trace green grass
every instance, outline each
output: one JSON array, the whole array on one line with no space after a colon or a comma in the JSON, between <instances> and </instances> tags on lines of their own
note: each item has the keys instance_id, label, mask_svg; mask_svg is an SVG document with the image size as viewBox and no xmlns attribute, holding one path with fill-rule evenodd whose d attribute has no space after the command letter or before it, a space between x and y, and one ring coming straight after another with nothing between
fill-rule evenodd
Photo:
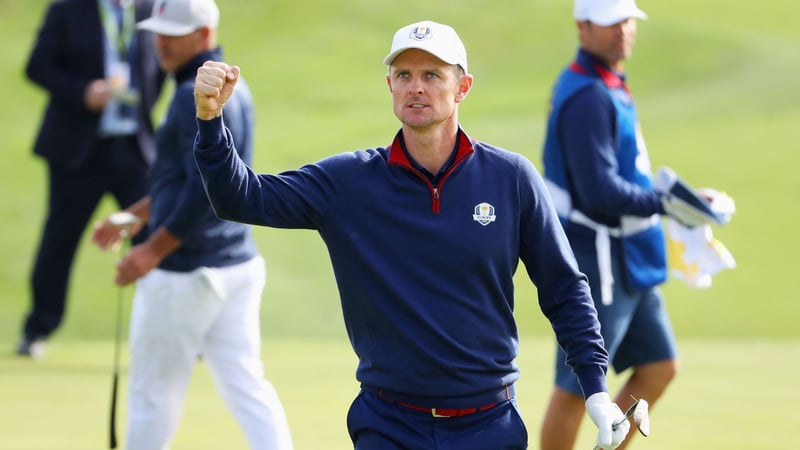
<instances>
[{"instance_id":1,"label":"green grass","mask_svg":"<svg viewBox=\"0 0 800 450\"><path fill-rule=\"evenodd\" d=\"M731 224L713 231L737 258L738 268L717 275L710 290L693 290L672 280L664 288L684 357L684 370L664 403L656 408L653 433L645 448L795 448L800 435L788 418L796 417L797 393L788 379L797 371L800 308L794 282L800 241L794 228L800 218L795 198L800 189L796 128L800 120L799 59L800 29L794 24L796 1L775 0L765 5L720 0L659 2L639 0L651 19L640 24L636 53L627 66L654 166L669 165L694 185L721 188L736 199L738 211ZM487 2L475 0L409 1L389 7L366 0L340 2L304 1L219 0L222 16L220 37L229 62L240 65L257 101L256 170L267 172L289 169L335 152L387 144L397 129L381 63L396 28L425 18L453 24L465 42L476 85L460 109L462 123L472 136L525 154L538 166L550 83L577 48L568 0ZM9 358L29 297L28 276L44 213L46 188L44 164L30 153L46 96L23 78L24 65L47 2L0 1L0 75L5 87L5 107L0 109L0 197L0 361L0 450L94 448L104 446L116 293L112 281L116 256L102 253L83 240L71 284L68 317L52 341L50 357L39 365ZM259 229L254 232L268 265L268 281L262 315L267 365L289 412L299 449L347 449L343 414L355 391L355 360L347 345L330 264L321 240L313 232ZM520 270L517 297L519 326L532 351L523 343L523 405L534 444L550 380L549 329L535 304L535 290ZM175 448L237 448L245 446L201 367L192 388ZM106 199L97 215L108 213L115 207Z\"/></svg>"},{"instance_id":2,"label":"green grass","mask_svg":"<svg viewBox=\"0 0 800 450\"><path fill-rule=\"evenodd\" d=\"M748 449L795 450L800 436L796 424L796 407L800 402L800 393L795 387L795 375L800 369L800 343L755 340L687 339L682 342L684 368L661 403L651 413L652 433L647 439L637 437L638 447L654 450L697 449ZM56 342L48 359L35 363L0 355L0 382L3 402L0 411L0 450L79 450L106 448L108 436L108 418L113 347L111 342L96 343ZM355 359L345 339L314 339L302 338L274 338L267 340L263 354L268 376L279 391L290 421L297 450L343 450L351 448L345 425L345 413L357 391L353 375ZM207 368L201 364L197 368L187 396L185 413L172 450L208 450L246 448L246 443L234 420L229 415L214 388ZM531 448L537 448L538 429L549 393L550 367L542 362L551 360L553 348L548 338L525 337L521 342L522 354L519 361L524 374L517 386L518 400L528 427ZM576 449L591 449L596 432L590 421L585 419ZM124 434L127 372L124 365L121 378L122 388L118 432ZM611 375L610 384L615 387L622 378Z\"/></svg>"}]
</instances>

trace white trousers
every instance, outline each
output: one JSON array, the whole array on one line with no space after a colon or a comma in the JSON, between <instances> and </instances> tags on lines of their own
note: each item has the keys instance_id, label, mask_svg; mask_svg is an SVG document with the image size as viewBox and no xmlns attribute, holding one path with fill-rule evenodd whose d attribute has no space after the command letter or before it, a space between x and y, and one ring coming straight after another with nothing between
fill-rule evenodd
<instances>
[{"instance_id":1,"label":"white trousers","mask_svg":"<svg viewBox=\"0 0 800 450\"><path fill-rule=\"evenodd\" d=\"M260 256L244 263L224 268L201 268L191 272L172 272L155 269L137 282L130 322L130 364L126 450L162 450L168 448L182 415L185 395L191 375L200 355L209 368L215 384L225 403L241 427L252 450L292 450L290 431L283 407L272 384L265 380L261 358L260 311L261 297L265 282L265 264Z\"/></svg>"}]
</instances>

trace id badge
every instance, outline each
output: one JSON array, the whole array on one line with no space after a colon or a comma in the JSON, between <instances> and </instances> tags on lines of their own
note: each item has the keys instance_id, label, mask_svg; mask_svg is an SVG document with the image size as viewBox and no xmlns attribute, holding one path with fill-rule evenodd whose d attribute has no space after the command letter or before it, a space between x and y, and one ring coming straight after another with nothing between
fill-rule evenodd
<instances>
[{"instance_id":1,"label":"id badge","mask_svg":"<svg viewBox=\"0 0 800 450\"><path fill-rule=\"evenodd\" d=\"M125 104L132 105L138 103L138 96L136 91L130 88L131 67L129 63L125 61L116 61L111 63L109 70L108 83L111 91L114 98Z\"/></svg>"},{"instance_id":2,"label":"id badge","mask_svg":"<svg viewBox=\"0 0 800 450\"><path fill-rule=\"evenodd\" d=\"M115 61L110 64L109 71L108 82L113 94L118 95L128 89L130 84L130 66L128 62L124 61Z\"/></svg>"}]
</instances>

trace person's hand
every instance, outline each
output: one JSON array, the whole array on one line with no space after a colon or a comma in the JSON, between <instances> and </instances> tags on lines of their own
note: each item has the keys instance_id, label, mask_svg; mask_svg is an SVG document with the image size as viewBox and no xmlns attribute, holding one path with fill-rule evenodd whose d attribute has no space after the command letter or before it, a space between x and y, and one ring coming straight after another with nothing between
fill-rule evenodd
<instances>
[{"instance_id":1,"label":"person's hand","mask_svg":"<svg viewBox=\"0 0 800 450\"><path fill-rule=\"evenodd\" d=\"M162 225L150 233L146 241L133 247L117 264L117 273L115 279L116 284L123 286L132 283L148 273L155 268L169 255L181 246L181 239L170 232L166 227Z\"/></svg>"},{"instance_id":2,"label":"person's hand","mask_svg":"<svg viewBox=\"0 0 800 450\"><path fill-rule=\"evenodd\" d=\"M196 112L197 118L204 120L209 120L220 116L224 105L232 94L240 74L240 68L237 66L230 66L223 62L213 61L206 61L197 71L194 93L196 106Z\"/></svg>"},{"instance_id":3,"label":"person's hand","mask_svg":"<svg viewBox=\"0 0 800 450\"><path fill-rule=\"evenodd\" d=\"M95 79L88 84L84 93L84 102L86 106L90 111L95 112L101 111L112 97L112 92L106 80L102 79Z\"/></svg>"},{"instance_id":4,"label":"person's hand","mask_svg":"<svg viewBox=\"0 0 800 450\"><path fill-rule=\"evenodd\" d=\"M110 249L114 251L118 251L123 239L136 235L140 230L143 225L141 222L126 224L116 224L107 218L94 224L91 241L104 251Z\"/></svg>"},{"instance_id":5,"label":"person's hand","mask_svg":"<svg viewBox=\"0 0 800 450\"><path fill-rule=\"evenodd\" d=\"M146 243L135 246L117 263L117 273L115 277L115 283L120 286L124 286L132 283L143 276L158 266L163 259L153 252L150 246Z\"/></svg>"},{"instance_id":6,"label":"person's hand","mask_svg":"<svg viewBox=\"0 0 800 450\"><path fill-rule=\"evenodd\" d=\"M615 449L620 445L627 435L630 428L629 422L617 404L611 402L608 392L599 392L591 395L586 401L585 404L588 415L598 428L597 445L594 449L611 450Z\"/></svg>"}]
</instances>

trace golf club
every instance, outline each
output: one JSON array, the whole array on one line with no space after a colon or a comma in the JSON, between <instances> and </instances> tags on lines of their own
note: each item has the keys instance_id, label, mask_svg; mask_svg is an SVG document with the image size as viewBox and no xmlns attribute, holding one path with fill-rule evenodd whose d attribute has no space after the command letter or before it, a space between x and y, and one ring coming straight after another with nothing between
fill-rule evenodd
<instances>
[{"instance_id":1,"label":"golf club","mask_svg":"<svg viewBox=\"0 0 800 450\"><path fill-rule=\"evenodd\" d=\"M112 386L110 414L110 449L117 449L116 423L116 408L118 392L120 348L122 339L123 313L122 305L124 300L124 286L119 286L116 310L116 330L112 382ZM137 216L131 213L122 211L111 214L108 218L108 222L115 226L121 226L120 232L120 236L124 242L128 239L130 226L137 224L140 220ZM121 251L121 257L124 256L124 251Z\"/></svg>"},{"instance_id":2,"label":"golf club","mask_svg":"<svg viewBox=\"0 0 800 450\"><path fill-rule=\"evenodd\" d=\"M649 405L647 401L643 399L635 399L634 403L625 411L625 418L612 424L612 429L616 431L622 423L632 417L635 424L638 430L643 436L647 437L650 432L649 409ZM600 446L595 446L593 450L600 450Z\"/></svg>"}]
</instances>

